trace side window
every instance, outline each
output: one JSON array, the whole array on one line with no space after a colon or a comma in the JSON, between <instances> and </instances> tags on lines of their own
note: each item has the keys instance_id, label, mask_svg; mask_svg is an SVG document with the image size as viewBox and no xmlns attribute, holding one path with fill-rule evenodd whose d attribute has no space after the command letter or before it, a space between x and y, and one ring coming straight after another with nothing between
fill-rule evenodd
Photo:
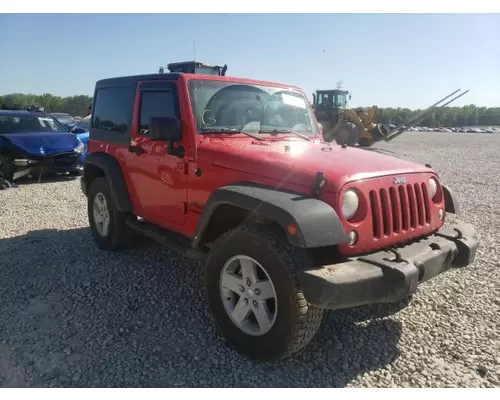
<instances>
[{"instance_id":1,"label":"side window","mask_svg":"<svg viewBox=\"0 0 500 400\"><path fill-rule=\"evenodd\" d=\"M123 133L127 132L131 119L133 99L133 90L129 87L112 87L108 88L102 88L98 90L96 97L95 105L92 118L92 127L103 130L107 130L119 133Z\"/></svg>"},{"instance_id":2,"label":"side window","mask_svg":"<svg viewBox=\"0 0 500 400\"><path fill-rule=\"evenodd\" d=\"M161 91L143 91L141 97L140 115L139 130L139 134L143 135L147 135L150 128L149 125L151 117L177 117L176 108L176 100L173 91L163 90Z\"/></svg>"}]
</instances>

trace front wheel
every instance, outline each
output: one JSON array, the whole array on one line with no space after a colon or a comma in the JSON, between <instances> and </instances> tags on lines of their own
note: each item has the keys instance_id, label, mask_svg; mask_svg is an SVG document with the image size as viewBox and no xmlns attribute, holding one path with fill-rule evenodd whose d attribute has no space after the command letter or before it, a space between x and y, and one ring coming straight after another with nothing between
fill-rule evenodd
<instances>
[{"instance_id":1,"label":"front wheel","mask_svg":"<svg viewBox=\"0 0 500 400\"><path fill-rule=\"evenodd\" d=\"M221 236L213 245L207 260L205 271L205 286L209 307L216 322L225 337L241 352L252 358L269 360L284 358L304 348L312 339L321 325L323 311L309 304L305 299L297 278L297 271L309 263L306 255L286 242L279 231L268 225L250 225L237 228Z\"/></svg>"},{"instance_id":2,"label":"front wheel","mask_svg":"<svg viewBox=\"0 0 500 400\"><path fill-rule=\"evenodd\" d=\"M2 178L12 183L14 175L14 170L15 170L12 158L8 156L4 155L0 155L0 178Z\"/></svg>"}]
</instances>

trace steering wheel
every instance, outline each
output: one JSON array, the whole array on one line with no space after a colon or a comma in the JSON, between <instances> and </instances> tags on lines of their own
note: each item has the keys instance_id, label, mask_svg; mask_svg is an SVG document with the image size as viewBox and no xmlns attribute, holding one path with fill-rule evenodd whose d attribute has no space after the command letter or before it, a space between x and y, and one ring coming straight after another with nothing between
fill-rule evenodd
<instances>
[{"instance_id":1,"label":"steering wheel","mask_svg":"<svg viewBox=\"0 0 500 400\"><path fill-rule=\"evenodd\" d=\"M310 131L309 126L306 125L302 123L297 123L299 124L295 124L291 129L293 131Z\"/></svg>"}]
</instances>

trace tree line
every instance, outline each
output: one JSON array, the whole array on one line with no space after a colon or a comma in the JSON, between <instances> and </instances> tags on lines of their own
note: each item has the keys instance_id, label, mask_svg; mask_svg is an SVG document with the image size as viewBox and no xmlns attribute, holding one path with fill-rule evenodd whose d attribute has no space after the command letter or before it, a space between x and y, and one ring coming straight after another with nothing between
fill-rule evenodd
<instances>
[{"instance_id":1,"label":"tree line","mask_svg":"<svg viewBox=\"0 0 500 400\"><path fill-rule=\"evenodd\" d=\"M436 108L426 116L426 118L419 123L420 126L433 127L453 127L483 125L500 125L500 107L489 108L485 107L479 107L472 104L461 107L452 107ZM66 97L55 96L49 93L40 95L30 94L14 93L0 96L0 104L4 104L8 106L27 106L32 105L43 107L51 112L57 112L68 113L74 116L86 116L88 107L92 102L92 97L84 95L78 95ZM378 108L375 122L387 124L393 124L397 125L404 124L412 118L416 116L421 110L414 110L406 108Z\"/></svg>"},{"instance_id":2,"label":"tree line","mask_svg":"<svg viewBox=\"0 0 500 400\"><path fill-rule=\"evenodd\" d=\"M8 106L20 106L18 107L34 106L43 107L50 112L68 113L74 116L78 116L83 117L87 115L88 111L88 107L92 102L92 97L85 95L78 95L66 97L55 96L49 93L45 93L40 95L17 93L11 93L13 94L0 95L0 105L4 104Z\"/></svg>"}]
</instances>

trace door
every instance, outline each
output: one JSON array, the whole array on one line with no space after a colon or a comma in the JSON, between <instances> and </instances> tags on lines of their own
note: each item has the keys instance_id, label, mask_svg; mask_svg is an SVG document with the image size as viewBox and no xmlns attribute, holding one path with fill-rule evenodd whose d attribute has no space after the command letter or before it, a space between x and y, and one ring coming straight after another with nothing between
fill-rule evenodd
<instances>
[{"instance_id":1,"label":"door","mask_svg":"<svg viewBox=\"0 0 500 400\"><path fill-rule=\"evenodd\" d=\"M176 117L180 122L181 118L176 86L176 82L150 81L148 82L139 82L136 94L136 103L132 127L132 145L129 151L134 153L128 169L131 181L137 194L138 202L137 213L146 220L168 229L175 230L176 225L183 224L186 218L185 204L187 199L186 174L186 164L185 159L167 153L165 142L155 141L150 140L148 136L150 117Z\"/></svg>"}]
</instances>

